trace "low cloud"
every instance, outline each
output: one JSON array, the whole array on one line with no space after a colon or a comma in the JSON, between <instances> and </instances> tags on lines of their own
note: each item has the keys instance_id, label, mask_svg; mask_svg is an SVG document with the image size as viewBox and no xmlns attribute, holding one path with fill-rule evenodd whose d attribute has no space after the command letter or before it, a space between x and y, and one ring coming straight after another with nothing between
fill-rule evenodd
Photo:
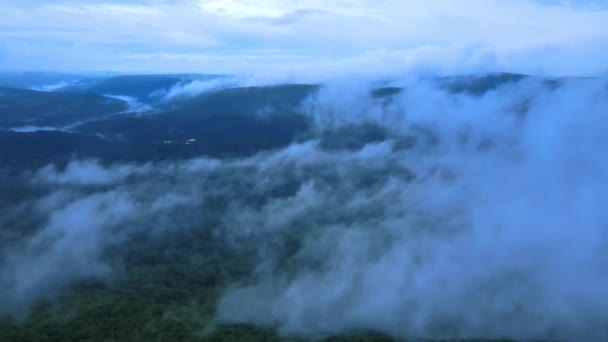
<instances>
[{"instance_id":1,"label":"low cloud","mask_svg":"<svg viewBox=\"0 0 608 342\"><path fill-rule=\"evenodd\" d=\"M48 92L56 91L73 85L77 83L76 81L62 81L55 83L51 84L47 84L39 86L32 87L32 91L33 90Z\"/></svg>"},{"instance_id":2,"label":"low cloud","mask_svg":"<svg viewBox=\"0 0 608 342\"><path fill-rule=\"evenodd\" d=\"M180 82L169 89L163 97L162 101L166 102L178 99L191 98L207 93L209 93L229 88L238 87L241 82L236 77L216 77L218 78L201 79L197 79Z\"/></svg>"},{"instance_id":3,"label":"low cloud","mask_svg":"<svg viewBox=\"0 0 608 342\"><path fill-rule=\"evenodd\" d=\"M25 133L40 131L60 131L63 129L62 128L46 126L33 126L29 125L31 126L23 126L11 128L10 130L14 132Z\"/></svg>"},{"instance_id":4,"label":"low cloud","mask_svg":"<svg viewBox=\"0 0 608 342\"><path fill-rule=\"evenodd\" d=\"M72 284L87 279L109 279L111 268L102 258L104 249L116 242L120 235L119 225L124 224L125 220L137 212L136 206L127 193L119 191L109 191L88 195L83 195L62 203L47 203L47 209L52 209L44 226L27 241L7 249L3 253L3 272L0 279L3 288L0 293L3 303L2 313L10 312L22 314L41 299L51 299ZM65 200L69 198L56 196L52 200Z\"/></svg>"},{"instance_id":5,"label":"low cloud","mask_svg":"<svg viewBox=\"0 0 608 342\"><path fill-rule=\"evenodd\" d=\"M111 185L123 181L129 177L139 174L143 174L151 172L145 166L125 165L121 165L108 168L101 165L98 161L86 160L82 161L75 161L69 164L62 171L58 170L56 166L50 165L38 171L32 180L37 183L60 185L80 185L84 186L93 185Z\"/></svg>"},{"instance_id":6,"label":"low cloud","mask_svg":"<svg viewBox=\"0 0 608 342\"><path fill-rule=\"evenodd\" d=\"M118 95L110 95L106 94L105 96L109 98L116 99L127 103L128 107L125 113L142 113L151 112L155 109L153 107L147 104L141 102L136 98L130 96Z\"/></svg>"}]
</instances>

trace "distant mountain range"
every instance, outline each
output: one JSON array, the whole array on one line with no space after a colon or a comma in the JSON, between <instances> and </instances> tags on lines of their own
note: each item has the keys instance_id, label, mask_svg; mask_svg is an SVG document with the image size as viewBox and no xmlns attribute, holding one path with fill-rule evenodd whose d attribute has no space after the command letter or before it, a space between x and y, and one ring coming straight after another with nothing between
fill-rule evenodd
<instances>
[{"instance_id":1,"label":"distant mountain range","mask_svg":"<svg viewBox=\"0 0 608 342\"><path fill-rule=\"evenodd\" d=\"M91 76L28 73L24 74L0 74L0 112L0 139L5 145L0 150L0 159L6 165L19 166L64 161L77 157L92 157L111 160L149 160L192 157L197 155L224 156L251 154L261 150L281 147L308 134L311 119L300 111L301 103L319 90L321 86L296 84L253 87L230 86L213 88L166 100L162 97L176 87L186 87L193 82L208 82L227 77L223 75L199 75L193 74L173 75ZM429 80L450 92L478 96L499 87L523 81L532 77L518 74L499 73L486 75L436 78ZM391 99L405 89L387 83L379 85L371 90L371 97ZM125 99L130 99L151 105L152 110L136 112ZM353 135L363 139L383 133L372 127L370 131ZM561 80L542 80L547 87L558 87ZM357 145L352 137L344 136L352 144ZM53 91L43 91L34 89L53 89ZM330 145L343 143L334 141Z\"/></svg>"}]
</instances>

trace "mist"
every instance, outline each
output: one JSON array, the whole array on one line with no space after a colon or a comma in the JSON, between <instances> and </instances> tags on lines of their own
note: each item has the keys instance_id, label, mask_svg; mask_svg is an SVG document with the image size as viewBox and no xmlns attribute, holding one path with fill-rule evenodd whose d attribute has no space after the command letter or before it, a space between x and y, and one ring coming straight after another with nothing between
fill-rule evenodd
<instances>
[{"instance_id":1,"label":"mist","mask_svg":"<svg viewBox=\"0 0 608 342\"><path fill-rule=\"evenodd\" d=\"M125 271L121 259L113 256L112 251L127 250L142 238L160 241L189 231L208 230L210 240L235 255L250 253L245 279L226 285L219 299L214 320L220 323L248 323L277 329L281 334L316 338L354 331L370 330L406 338L552 338L575 341L608 339L608 215L603 204L608 202L608 161L602 154L608 146L608 81L602 78L558 80L527 78L477 93L451 88L428 79L405 79L379 82L366 79L348 78L328 82L299 105L298 112L311 119L311 129L287 147L245 156L131 163L74 160L63 168L53 164L26 174L24 180L36 195L1 211L4 217L31 212L32 232L0 253L0 296L3 313L23 313L41 300L57 297L82 281L118 282ZM173 87L167 96L191 96L223 86L223 82L193 83ZM379 86L396 90L385 96L377 96Z\"/></svg>"}]
</instances>

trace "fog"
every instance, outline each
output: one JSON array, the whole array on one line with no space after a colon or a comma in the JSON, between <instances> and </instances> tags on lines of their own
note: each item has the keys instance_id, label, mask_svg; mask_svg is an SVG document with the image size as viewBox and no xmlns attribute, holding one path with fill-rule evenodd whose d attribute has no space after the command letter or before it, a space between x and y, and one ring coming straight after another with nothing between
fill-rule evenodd
<instances>
[{"instance_id":1,"label":"fog","mask_svg":"<svg viewBox=\"0 0 608 342\"><path fill-rule=\"evenodd\" d=\"M122 269L106 252L112 248L126 248L139 233L159 236L187 229L207 229L212 222L216 240L236 252L254 244L257 251L250 280L227 287L217 305L217 322L247 323L276 328L283 334L318 337L357 330L373 330L399 337L470 337L557 338L576 341L608 339L608 214L603 205L608 202L608 161L603 154L608 145L608 83L604 78L553 82L530 78L479 94L451 90L432 81L409 79L381 83L403 89L390 96L374 96L379 83L352 78L329 82L301 104L299 111L309 116L314 124L309 134L285 148L245 157L224 159L200 158L182 161L121 164L105 164L91 160L75 160L64 169L51 165L27 174L29 186L39 190L36 198L9 210L29 210L38 219L37 230L14 247L4 249L1 256L0 297L4 312L21 311L41 299L53 297L82 280L113 281ZM178 92L197 94L220 85L184 84ZM208 205L219 198L228 204L219 208Z\"/></svg>"}]
</instances>

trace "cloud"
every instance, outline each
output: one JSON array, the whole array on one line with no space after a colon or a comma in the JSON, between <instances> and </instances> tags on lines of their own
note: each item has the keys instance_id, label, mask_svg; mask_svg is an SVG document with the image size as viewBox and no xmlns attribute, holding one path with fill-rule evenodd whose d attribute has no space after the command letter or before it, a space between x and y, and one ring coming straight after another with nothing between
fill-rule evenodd
<instances>
[{"instance_id":1,"label":"cloud","mask_svg":"<svg viewBox=\"0 0 608 342\"><path fill-rule=\"evenodd\" d=\"M115 184L124 180L134 175L150 172L145 166L125 165L121 165L110 168L103 167L99 162L90 160L76 161L71 163L63 170L59 171L56 166L50 165L38 171L32 181L43 183L49 183L57 185L94 185Z\"/></svg>"},{"instance_id":2,"label":"cloud","mask_svg":"<svg viewBox=\"0 0 608 342\"><path fill-rule=\"evenodd\" d=\"M232 77L216 77L218 78L203 79L199 79L184 81L174 85L169 89L163 97L163 101L170 101L181 98L190 98L198 96L202 94L213 92L224 89L238 87L241 82L239 79Z\"/></svg>"},{"instance_id":3,"label":"cloud","mask_svg":"<svg viewBox=\"0 0 608 342\"><path fill-rule=\"evenodd\" d=\"M76 82L72 81L68 82L64 81L62 81L52 84L47 84L39 86L33 87L32 86L32 90L42 91L49 92L55 91L75 84Z\"/></svg>"},{"instance_id":4,"label":"cloud","mask_svg":"<svg viewBox=\"0 0 608 342\"><path fill-rule=\"evenodd\" d=\"M70 285L76 282L88 279L108 279L111 273L111 267L101 259L105 247L106 248L117 240L119 235L108 230L114 229L132 214L136 212L136 206L125 192L109 191L77 198L62 204L55 203L45 226L27 241L7 249L3 253L3 272L0 278L1 289L0 296L5 304L0 312L23 314L41 299L51 299ZM66 199L64 197L54 196L54 200Z\"/></svg>"},{"instance_id":5,"label":"cloud","mask_svg":"<svg viewBox=\"0 0 608 342\"><path fill-rule=\"evenodd\" d=\"M12 128L9 130L16 132L24 132L22 133L41 131L54 131L61 130L61 128L45 126L23 126L19 127Z\"/></svg>"}]
</instances>

